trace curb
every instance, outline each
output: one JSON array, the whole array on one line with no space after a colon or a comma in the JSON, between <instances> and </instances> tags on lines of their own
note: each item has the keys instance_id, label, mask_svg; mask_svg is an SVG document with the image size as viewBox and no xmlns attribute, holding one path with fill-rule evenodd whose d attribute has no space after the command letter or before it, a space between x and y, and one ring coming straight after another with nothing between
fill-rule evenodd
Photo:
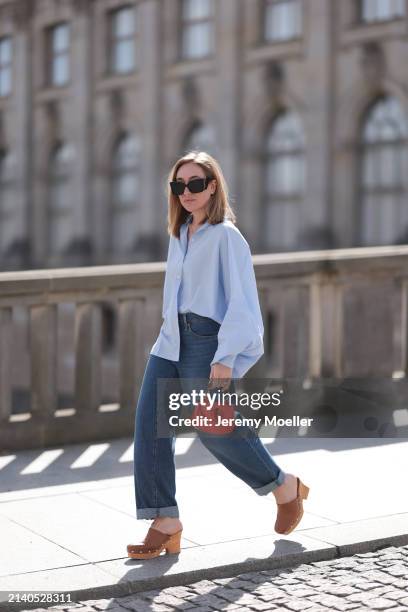
<instances>
[{"instance_id":1,"label":"curb","mask_svg":"<svg viewBox=\"0 0 408 612\"><path fill-rule=\"evenodd\" d=\"M319 540L324 548L308 551L303 551L279 555L262 559L250 559L242 562L202 569L171 574L107 585L67 591L59 591L59 593L69 593L71 597L71 602L67 602L67 609L71 603L91 599L108 599L126 596L149 590L165 588L175 586L184 586L200 580L208 579L234 577L238 574L257 571L292 567L301 564L337 559L359 553L373 552L391 546L401 546L408 545L408 534L401 534L338 546ZM40 602L23 603L0 601L0 612L22 612L26 610L51 608L56 605L61 609L64 605L58 602L47 606Z\"/></svg>"}]
</instances>

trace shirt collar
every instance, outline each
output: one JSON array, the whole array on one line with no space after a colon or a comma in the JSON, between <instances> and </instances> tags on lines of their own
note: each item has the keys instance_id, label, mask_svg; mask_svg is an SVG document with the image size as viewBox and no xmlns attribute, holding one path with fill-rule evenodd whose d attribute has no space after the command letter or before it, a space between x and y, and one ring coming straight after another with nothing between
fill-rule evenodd
<instances>
[{"instance_id":1,"label":"shirt collar","mask_svg":"<svg viewBox=\"0 0 408 612\"><path fill-rule=\"evenodd\" d=\"M180 242L184 249L186 248L187 240L187 236L188 226L191 222L193 219L193 215L194 214L190 213L180 228ZM209 226L209 222L207 220L206 222L199 226L195 233L199 232Z\"/></svg>"},{"instance_id":2,"label":"shirt collar","mask_svg":"<svg viewBox=\"0 0 408 612\"><path fill-rule=\"evenodd\" d=\"M193 219L193 215L191 212L186 219L185 223L183 224L186 228L192 221ZM208 220L201 224L196 231L197 232L204 228L208 226L209 224Z\"/></svg>"}]
</instances>

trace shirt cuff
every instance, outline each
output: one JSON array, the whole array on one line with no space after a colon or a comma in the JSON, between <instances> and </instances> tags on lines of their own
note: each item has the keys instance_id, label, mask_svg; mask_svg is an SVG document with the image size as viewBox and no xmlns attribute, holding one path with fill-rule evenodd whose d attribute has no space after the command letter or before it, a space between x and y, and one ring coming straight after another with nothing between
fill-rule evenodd
<instances>
[{"instance_id":1,"label":"shirt cuff","mask_svg":"<svg viewBox=\"0 0 408 612\"><path fill-rule=\"evenodd\" d=\"M220 363L228 367L233 368L234 360L235 362L236 355L226 355L226 356L219 359L214 358L210 365L214 365L216 363Z\"/></svg>"}]
</instances>

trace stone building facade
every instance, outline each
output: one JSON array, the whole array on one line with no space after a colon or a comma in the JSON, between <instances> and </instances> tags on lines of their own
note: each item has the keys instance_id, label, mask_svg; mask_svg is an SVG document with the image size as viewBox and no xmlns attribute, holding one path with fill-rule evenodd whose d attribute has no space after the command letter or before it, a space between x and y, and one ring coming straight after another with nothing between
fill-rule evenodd
<instances>
[{"instance_id":1,"label":"stone building facade","mask_svg":"<svg viewBox=\"0 0 408 612\"><path fill-rule=\"evenodd\" d=\"M193 147L207 150L220 159L239 224L254 253L408 243L408 8L406 0L0 0L0 269L15 269L109 264L166 259L168 239L166 228L166 177L171 166L183 152Z\"/></svg>"}]
</instances>

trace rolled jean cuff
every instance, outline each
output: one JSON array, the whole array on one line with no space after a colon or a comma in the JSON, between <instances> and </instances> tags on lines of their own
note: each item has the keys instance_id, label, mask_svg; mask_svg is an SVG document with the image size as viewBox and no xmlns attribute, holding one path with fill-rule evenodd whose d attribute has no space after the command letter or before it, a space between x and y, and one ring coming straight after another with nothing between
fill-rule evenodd
<instances>
[{"instance_id":1,"label":"rolled jean cuff","mask_svg":"<svg viewBox=\"0 0 408 612\"><path fill-rule=\"evenodd\" d=\"M282 484L284 484L283 483L285 479L285 473L281 470L280 469L277 478L271 482L261 487L252 489L259 495L265 495L272 491Z\"/></svg>"},{"instance_id":2,"label":"rolled jean cuff","mask_svg":"<svg viewBox=\"0 0 408 612\"><path fill-rule=\"evenodd\" d=\"M137 519L153 519L157 517L161 517L166 516L168 517L179 518L179 510L177 506L170 506L172 507L150 508L137 508L136 513Z\"/></svg>"}]
</instances>

